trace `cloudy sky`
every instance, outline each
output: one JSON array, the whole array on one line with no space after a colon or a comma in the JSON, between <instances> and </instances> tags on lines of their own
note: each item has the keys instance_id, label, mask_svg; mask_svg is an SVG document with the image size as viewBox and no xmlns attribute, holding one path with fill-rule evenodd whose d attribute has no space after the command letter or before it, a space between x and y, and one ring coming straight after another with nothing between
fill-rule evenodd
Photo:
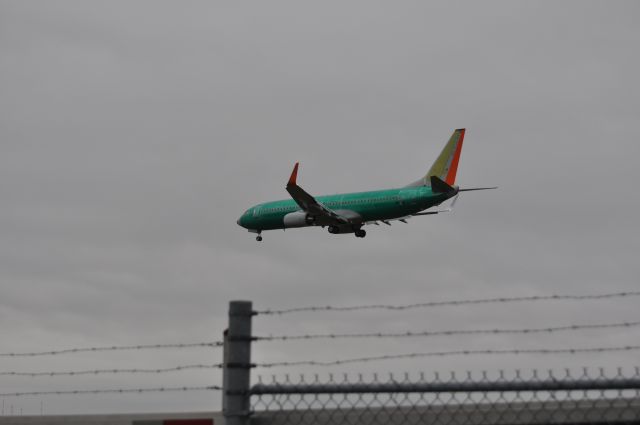
<instances>
[{"instance_id":1,"label":"cloudy sky","mask_svg":"<svg viewBox=\"0 0 640 425\"><path fill-rule=\"evenodd\" d=\"M559 294L591 294L637 290L640 276L637 184L640 180L637 122L640 111L638 2L369 2L216 2L86 1L28 2L0 1L0 352L111 345L219 340L225 324L228 300L251 299L257 309ZM468 128L458 176L461 186L500 185L499 191L463 194L453 214L418 218L407 224L371 228L365 240L315 229L267 232L261 244L234 222L251 204L285 197L284 184L295 161L301 161L299 183L314 195L402 186L424 175L454 128ZM550 326L640 320L637 297L596 301L452 307L397 313L304 314L254 318L257 335ZM368 341L261 343L255 347L255 361L326 360L357 356L457 349L617 346L637 343L638 329L614 329L539 336L506 336ZM311 368L256 370L256 375L343 372L417 372L515 369L637 366L637 352L596 355L469 357L380 362L332 370ZM5 403L26 413L54 413L210 410L219 408L219 393L191 393L166 395L5 398ZM127 367L161 367L222 361L220 350L194 349L73 355L24 359L0 358L0 371L43 371ZM195 371L154 376L122 375L63 378L1 378L0 392L221 384L219 371Z\"/></svg>"}]
</instances>

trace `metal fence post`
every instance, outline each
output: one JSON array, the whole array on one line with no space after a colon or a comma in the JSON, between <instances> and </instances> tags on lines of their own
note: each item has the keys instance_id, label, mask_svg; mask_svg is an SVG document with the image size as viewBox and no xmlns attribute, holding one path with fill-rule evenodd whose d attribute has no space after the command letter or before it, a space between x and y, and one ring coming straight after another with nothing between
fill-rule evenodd
<instances>
[{"instance_id":1,"label":"metal fence post","mask_svg":"<svg viewBox=\"0 0 640 425\"><path fill-rule=\"evenodd\" d=\"M249 425L250 399L249 393L250 387L252 320L253 311L251 301L231 301L229 305L229 319L228 328L225 332L224 339L223 384L223 413L226 425Z\"/></svg>"}]
</instances>

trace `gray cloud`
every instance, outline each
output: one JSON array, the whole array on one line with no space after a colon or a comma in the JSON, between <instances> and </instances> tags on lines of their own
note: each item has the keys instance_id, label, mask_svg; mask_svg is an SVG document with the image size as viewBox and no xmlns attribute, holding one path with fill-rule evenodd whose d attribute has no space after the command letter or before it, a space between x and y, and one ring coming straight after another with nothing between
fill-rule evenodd
<instances>
[{"instance_id":1,"label":"gray cloud","mask_svg":"<svg viewBox=\"0 0 640 425\"><path fill-rule=\"evenodd\" d=\"M85 2L27 3L6 1L0 4L0 326L1 352L77 346L219 339L229 299L252 299L258 308L335 304L352 304L561 293L599 293L637 288L639 239L635 216L640 202L632 186L639 180L636 123L640 109L637 4L632 2L434 4L373 2L305 4L290 2L245 5L198 2ZM411 224L372 229L365 241L312 229L267 233L261 245L234 223L238 215L253 203L287 197L283 187L293 162L301 160L300 184L316 194L400 186L424 174L454 127L469 128L459 174L460 185L499 184L499 192L463 195L454 214L412 220ZM309 315L255 319L260 334L517 326L636 320L637 299L600 302L540 304L416 311L407 314ZM362 354L495 347L622 345L637 339L638 331L531 337L506 336L402 341L343 342L337 347L321 343L261 344L255 349L257 361L358 356ZM46 412L129 411L208 409L218 406L218 394L46 398ZM2 361L2 370L166 365L220 361L220 353L196 350ZM219 373L192 372L162 377L117 376L47 380L3 379L1 390L116 387L218 383ZM613 355L500 358L500 367L633 366L637 355L622 353ZM348 370L375 371L497 369L496 358L435 359L366 365ZM39 412L39 399L12 400L30 413Z\"/></svg>"}]
</instances>

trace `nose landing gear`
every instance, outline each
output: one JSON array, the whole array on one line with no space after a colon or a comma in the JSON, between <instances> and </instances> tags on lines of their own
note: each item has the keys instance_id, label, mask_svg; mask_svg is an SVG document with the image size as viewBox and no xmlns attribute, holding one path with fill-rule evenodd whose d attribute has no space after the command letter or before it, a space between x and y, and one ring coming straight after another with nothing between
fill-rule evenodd
<instances>
[{"instance_id":1,"label":"nose landing gear","mask_svg":"<svg viewBox=\"0 0 640 425\"><path fill-rule=\"evenodd\" d=\"M360 238L364 238L366 235L366 231L362 229L359 229L354 232L354 233L356 237Z\"/></svg>"}]
</instances>

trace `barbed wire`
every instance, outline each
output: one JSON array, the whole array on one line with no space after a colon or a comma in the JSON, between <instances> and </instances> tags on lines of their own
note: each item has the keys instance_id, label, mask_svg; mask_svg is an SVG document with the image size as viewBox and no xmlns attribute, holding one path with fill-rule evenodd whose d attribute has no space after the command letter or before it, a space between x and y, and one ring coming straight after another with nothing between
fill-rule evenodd
<instances>
[{"instance_id":1,"label":"barbed wire","mask_svg":"<svg viewBox=\"0 0 640 425\"><path fill-rule=\"evenodd\" d=\"M218 341L213 342L180 343L158 344L136 345L110 346L94 347L69 348L57 350L30 352L10 352L0 353L0 357L29 357L55 355L68 354L86 352L96 352L113 351L136 350L158 349L171 348L185 348L208 347L222 347L224 342Z\"/></svg>"},{"instance_id":2,"label":"barbed wire","mask_svg":"<svg viewBox=\"0 0 640 425\"><path fill-rule=\"evenodd\" d=\"M593 330L598 329L625 328L640 326L640 321L626 322L600 324L568 325L551 327L510 329L482 329L460 330L424 331L384 332L356 333L338 333L316 334L294 335L280 335L264 337L256 337L255 341L289 341L302 340L325 339L348 339L371 338L392 338L415 337L452 336L463 335L486 334L520 334L551 333L567 331Z\"/></svg>"},{"instance_id":3,"label":"barbed wire","mask_svg":"<svg viewBox=\"0 0 640 425\"><path fill-rule=\"evenodd\" d=\"M438 301L398 305L388 304L379 304L348 306L341 307L337 306L314 306L300 307L285 309L271 309L256 311L255 314L266 315L279 315L304 312L345 312L367 310L402 310L448 306L456 306L476 304L506 303L519 302L530 302L556 300L565 300L578 301L640 296L640 291L623 292L587 295L572 295L570 294L560 295L526 296L514 297L502 297L478 299L456 300Z\"/></svg>"},{"instance_id":4,"label":"barbed wire","mask_svg":"<svg viewBox=\"0 0 640 425\"><path fill-rule=\"evenodd\" d=\"M91 370L69 371L54 371L32 372L22 372L10 371L0 372L0 376L14 376L37 377L75 376L89 375L110 374L159 374L189 370L206 369L219 369L223 367L223 364L193 364L191 365L183 365L167 368L140 368L118 369L99 369Z\"/></svg>"},{"instance_id":5,"label":"barbed wire","mask_svg":"<svg viewBox=\"0 0 640 425\"><path fill-rule=\"evenodd\" d=\"M577 348L569 348L549 349L545 348L531 349L508 349L502 350L498 349L476 350L457 350L449 351L397 354L354 358L330 361L303 360L303 361L281 362L265 363L257 364L254 366L264 368L280 367L303 366L334 366L357 363L362 363L386 360L436 357L482 355L509 355L540 354L544 355L551 354L568 354L593 353L635 351L640 350L640 345L637 346L605 347Z\"/></svg>"},{"instance_id":6,"label":"barbed wire","mask_svg":"<svg viewBox=\"0 0 640 425\"><path fill-rule=\"evenodd\" d=\"M14 397L31 396L54 395L71 395L94 394L105 394L114 393L118 394L133 393L167 392L192 391L217 391L222 390L222 387L216 386L186 386L184 387L163 387L149 388L101 389L79 390L49 391L36 391L24 392L0 393L0 397Z\"/></svg>"}]
</instances>

